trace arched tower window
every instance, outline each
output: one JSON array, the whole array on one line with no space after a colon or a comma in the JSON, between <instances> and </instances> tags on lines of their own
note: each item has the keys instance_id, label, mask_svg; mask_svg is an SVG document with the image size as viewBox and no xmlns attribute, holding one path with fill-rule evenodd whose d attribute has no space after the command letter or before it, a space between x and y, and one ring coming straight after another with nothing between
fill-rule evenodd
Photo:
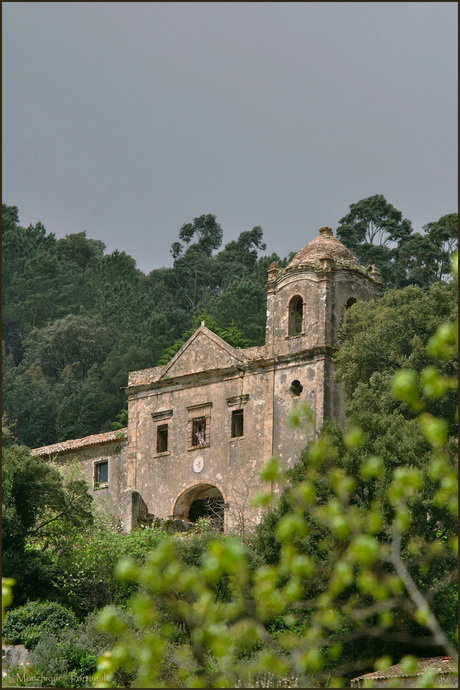
<instances>
[{"instance_id":1,"label":"arched tower window","mask_svg":"<svg viewBox=\"0 0 460 690\"><path fill-rule=\"evenodd\" d=\"M339 344L343 343L347 336L346 328L343 327L343 321L347 310L357 302L356 298L350 297L347 301L340 321L339 328Z\"/></svg>"},{"instance_id":2,"label":"arched tower window","mask_svg":"<svg viewBox=\"0 0 460 690\"><path fill-rule=\"evenodd\" d=\"M346 310L350 308L351 306L357 302L358 301L354 298L352 297L347 300L345 308Z\"/></svg>"},{"instance_id":3,"label":"arched tower window","mask_svg":"<svg viewBox=\"0 0 460 690\"><path fill-rule=\"evenodd\" d=\"M288 335L291 336L300 335L303 330L303 301L301 296L295 295L297 296L292 297L289 303L288 331Z\"/></svg>"}]
</instances>

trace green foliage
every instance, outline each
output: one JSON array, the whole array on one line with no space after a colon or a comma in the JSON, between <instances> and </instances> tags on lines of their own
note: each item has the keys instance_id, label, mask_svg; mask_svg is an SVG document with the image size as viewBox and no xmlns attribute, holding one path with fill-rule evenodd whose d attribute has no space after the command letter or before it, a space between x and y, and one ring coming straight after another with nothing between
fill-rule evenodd
<instances>
[{"instance_id":1,"label":"green foliage","mask_svg":"<svg viewBox=\"0 0 460 690\"><path fill-rule=\"evenodd\" d=\"M15 583L15 580L11 578L2 578L2 624L4 619L6 610L11 605L13 600L12 589Z\"/></svg>"},{"instance_id":2,"label":"green foliage","mask_svg":"<svg viewBox=\"0 0 460 690\"><path fill-rule=\"evenodd\" d=\"M60 634L63 630L71 628L77 624L77 620L73 612L56 602L43 601L45 602L32 601L7 613L3 626L3 637L13 644L23 644L29 649L35 648L43 634L48 633Z\"/></svg>"},{"instance_id":3,"label":"green foliage","mask_svg":"<svg viewBox=\"0 0 460 690\"><path fill-rule=\"evenodd\" d=\"M400 248L396 270L398 285L402 287L408 284L416 284L425 289L435 282L448 280L450 276L450 266L453 253L458 249L458 213L452 213L444 216L435 222L428 223L423 229L426 234L414 233L408 241Z\"/></svg>"},{"instance_id":4,"label":"green foliage","mask_svg":"<svg viewBox=\"0 0 460 690\"><path fill-rule=\"evenodd\" d=\"M408 240L412 232L411 222L403 218L401 212L395 209L380 193L350 205L350 212L340 220L337 230L337 237L356 255L361 265L376 264L381 271L384 283L391 287L395 287L394 269L398 256L398 246Z\"/></svg>"},{"instance_id":5,"label":"green foliage","mask_svg":"<svg viewBox=\"0 0 460 690\"><path fill-rule=\"evenodd\" d=\"M362 265L375 264L380 269L386 288L400 288L410 285L417 285L426 290L433 283L446 280L450 275L450 264L453 253L458 248L458 214L452 213L424 226L424 234L413 232L411 221L403 218L401 212L395 209L380 193L350 205L350 212L340 220L336 236L355 254Z\"/></svg>"},{"instance_id":6,"label":"green foliage","mask_svg":"<svg viewBox=\"0 0 460 690\"><path fill-rule=\"evenodd\" d=\"M10 669L7 677L3 679L5 684L10 686L69 687L88 687L91 683L91 677L97 667L97 657L113 644L113 636L97 630L95 614L90 614L79 624L73 619L61 629L45 621L38 640L36 640L29 657L27 667ZM131 674L117 674L116 683L122 687L130 686L133 678ZM116 614L129 626L133 624L132 617L121 609ZM53 618L53 610L49 618Z\"/></svg>"},{"instance_id":7,"label":"green foliage","mask_svg":"<svg viewBox=\"0 0 460 690\"><path fill-rule=\"evenodd\" d=\"M122 409L119 413L115 418L115 421L110 424L112 430L116 430L121 429L127 427L128 421L128 413L127 409Z\"/></svg>"},{"instance_id":8,"label":"green foliage","mask_svg":"<svg viewBox=\"0 0 460 690\"><path fill-rule=\"evenodd\" d=\"M180 229L179 242L173 243L174 267L154 270L148 277L138 270L132 257L117 250L106 256L101 242L87 238L84 232L72 234L58 240L39 223L26 229L20 226L17 208L3 205L3 405L17 438L32 448L107 430L126 403L122 387L126 385L128 372L154 366L162 356L170 357L200 315L208 313L215 330L236 347L244 347L264 341L266 257L258 258L258 252L265 249L260 226L244 232L218 252L222 242L222 230L213 214L200 216ZM218 303L232 281L233 286L227 299ZM246 283L246 289L237 284L241 277Z\"/></svg>"},{"instance_id":9,"label":"green foliage","mask_svg":"<svg viewBox=\"0 0 460 690\"><path fill-rule=\"evenodd\" d=\"M3 549L8 550L22 544L26 538L42 538L48 535L50 525L59 521L61 530L64 526L82 526L92 521L91 505L92 499L87 492L87 487L84 481L71 478L65 481L58 469L41 458L30 455L30 451L24 446L13 445L4 449L2 471L2 501L4 502L8 520L3 522Z\"/></svg>"},{"instance_id":10,"label":"green foliage","mask_svg":"<svg viewBox=\"0 0 460 690\"><path fill-rule=\"evenodd\" d=\"M52 578L57 598L68 606L81 618L92 611L109 603L124 605L134 590L130 584L120 583L113 575L116 563L121 559L129 555L139 563L145 562L149 552L165 538L166 534L159 530L135 530L128 535L117 532L102 518L96 518L94 525L86 530L68 530L65 534L57 535L50 545L54 565Z\"/></svg>"},{"instance_id":11,"label":"green foliage","mask_svg":"<svg viewBox=\"0 0 460 690\"><path fill-rule=\"evenodd\" d=\"M254 277L245 274L243 278L231 280L227 289L216 298L210 306L210 313L218 325L233 324L238 329L246 340L249 346L263 344L265 340L266 298L266 291L262 281L254 279Z\"/></svg>"},{"instance_id":12,"label":"green foliage","mask_svg":"<svg viewBox=\"0 0 460 690\"><path fill-rule=\"evenodd\" d=\"M92 497L88 494L86 483L70 475L65 481L54 464L32 455L27 447L13 444L9 433L6 429L3 435L4 441L2 471L2 519L3 575L15 578L16 584L14 592L16 605L36 596L49 596L53 594L52 576L53 568L52 560L46 550L53 536L66 530L81 529L93 520L91 507Z\"/></svg>"},{"instance_id":13,"label":"green foliage","mask_svg":"<svg viewBox=\"0 0 460 690\"><path fill-rule=\"evenodd\" d=\"M457 316L456 284L434 284L426 293L414 285L401 290L393 290L384 295L379 303L358 303L348 310L345 319L349 335L335 358L339 369L339 378L343 383L348 402L347 412L353 421L364 428L376 422L375 431L380 430L377 417L391 412L409 419L414 417L407 408L394 400L389 387L389 379L402 368L412 369L419 376L422 369L426 369L424 376L428 377L434 363L432 346L426 349L431 335L446 321L455 323ZM446 390L446 395L431 402L435 413L446 419L452 419L456 401L454 393ZM456 376L456 361L452 354L443 361L438 361L435 368L446 377Z\"/></svg>"}]
</instances>

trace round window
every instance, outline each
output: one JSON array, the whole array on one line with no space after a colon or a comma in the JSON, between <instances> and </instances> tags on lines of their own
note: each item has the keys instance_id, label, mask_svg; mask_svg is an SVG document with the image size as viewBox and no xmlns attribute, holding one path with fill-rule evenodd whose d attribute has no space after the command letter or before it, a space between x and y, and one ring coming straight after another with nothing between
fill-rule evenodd
<instances>
[{"instance_id":1,"label":"round window","mask_svg":"<svg viewBox=\"0 0 460 690\"><path fill-rule=\"evenodd\" d=\"M303 387L298 380L294 380L290 385L290 387L289 392L290 392L292 396L296 397L300 396L301 392L303 391Z\"/></svg>"}]
</instances>

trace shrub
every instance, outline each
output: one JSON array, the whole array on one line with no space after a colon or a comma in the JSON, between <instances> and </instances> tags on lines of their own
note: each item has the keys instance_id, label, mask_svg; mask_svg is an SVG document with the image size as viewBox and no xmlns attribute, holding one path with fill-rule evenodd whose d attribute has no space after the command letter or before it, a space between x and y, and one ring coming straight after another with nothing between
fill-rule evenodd
<instances>
[{"instance_id":1,"label":"shrub","mask_svg":"<svg viewBox=\"0 0 460 690\"><path fill-rule=\"evenodd\" d=\"M34 601L11 611L6 615L3 628L3 637L9 640L14 644L23 644L30 650L35 648L44 633L60 635L62 631L74 628L77 624L77 620L73 612L56 602L42 602Z\"/></svg>"}]
</instances>

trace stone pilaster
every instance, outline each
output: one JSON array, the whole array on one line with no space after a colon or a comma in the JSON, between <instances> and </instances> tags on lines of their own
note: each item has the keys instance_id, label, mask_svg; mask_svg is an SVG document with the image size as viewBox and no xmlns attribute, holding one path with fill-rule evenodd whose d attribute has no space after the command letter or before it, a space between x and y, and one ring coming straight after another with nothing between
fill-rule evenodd
<instances>
[{"instance_id":1,"label":"stone pilaster","mask_svg":"<svg viewBox=\"0 0 460 690\"><path fill-rule=\"evenodd\" d=\"M137 396L135 395L128 400L128 440L127 463L127 487L131 489L136 489L137 451L137 431L138 405Z\"/></svg>"},{"instance_id":2,"label":"stone pilaster","mask_svg":"<svg viewBox=\"0 0 460 690\"><path fill-rule=\"evenodd\" d=\"M268 279L266 283L267 293L266 329L266 337L265 341L266 349L266 353L269 358L273 357L274 350L275 328L275 310L276 280L279 270L278 263L274 262L268 267Z\"/></svg>"}]
</instances>

